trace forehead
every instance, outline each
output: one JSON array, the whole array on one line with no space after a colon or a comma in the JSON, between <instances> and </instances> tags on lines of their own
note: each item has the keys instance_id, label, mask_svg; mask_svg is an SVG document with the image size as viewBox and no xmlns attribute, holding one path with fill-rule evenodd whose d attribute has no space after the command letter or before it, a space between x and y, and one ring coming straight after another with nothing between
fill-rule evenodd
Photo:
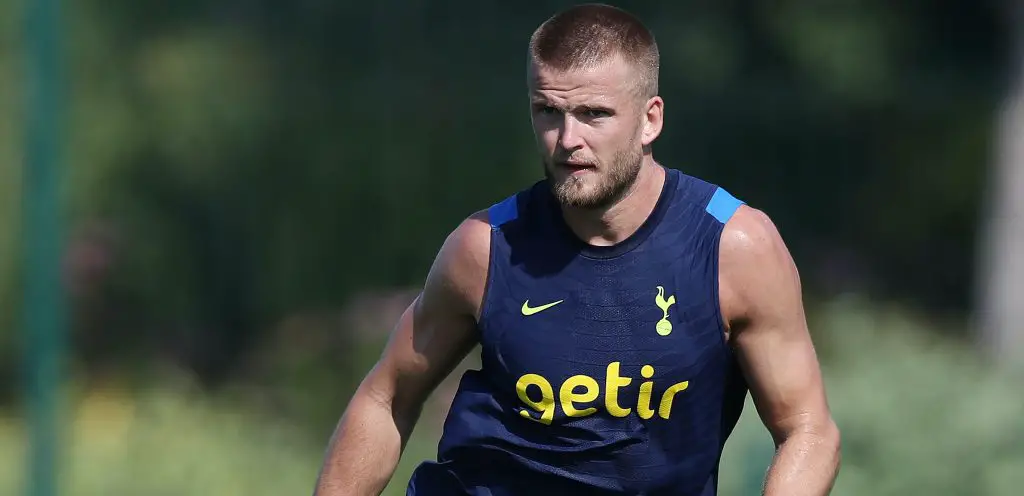
<instances>
[{"instance_id":1,"label":"forehead","mask_svg":"<svg viewBox=\"0 0 1024 496\"><path fill-rule=\"evenodd\" d=\"M532 99L580 101L603 101L610 104L623 101L632 97L636 83L629 64L617 56L606 61L585 68L562 70L549 67L534 62L530 64L529 77L529 91Z\"/></svg>"}]
</instances>

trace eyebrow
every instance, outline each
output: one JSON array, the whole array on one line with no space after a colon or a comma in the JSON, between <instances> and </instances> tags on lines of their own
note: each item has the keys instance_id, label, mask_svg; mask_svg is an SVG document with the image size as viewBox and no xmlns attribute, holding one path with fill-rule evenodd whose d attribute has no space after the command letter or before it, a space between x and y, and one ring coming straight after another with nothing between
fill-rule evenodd
<instances>
[{"instance_id":1,"label":"eyebrow","mask_svg":"<svg viewBox=\"0 0 1024 496\"><path fill-rule=\"evenodd\" d=\"M576 104L556 103L551 101L542 95L534 94L530 96L531 105L535 106L540 105L549 106L563 110L568 109L578 109L583 108L601 110L612 110L615 106L605 98L598 98L588 102L584 102Z\"/></svg>"}]
</instances>

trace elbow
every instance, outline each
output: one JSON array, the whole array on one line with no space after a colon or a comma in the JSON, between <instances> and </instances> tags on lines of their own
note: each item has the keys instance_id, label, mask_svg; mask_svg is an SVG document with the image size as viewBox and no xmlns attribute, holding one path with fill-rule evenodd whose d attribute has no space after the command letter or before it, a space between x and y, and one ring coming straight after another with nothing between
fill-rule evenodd
<instances>
[{"instance_id":1,"label":"elbow","mask_svg":"<svg viewBox=\"0 0 1024 496\"><path fill-rule=\"evenodd\" d=\"M824 458L833 460L833 464L837 469L841 461L842 442L842 437L839 426L831 419L821 425L813 431L815 439L813 441Z\"/></svg>"},{"instance_id":2,"label":"elbow","mask_svg":"<svg viewBox=\"0 0 1024 496\"><path fill-rule=\"evenodd\" d=\"M841 454L841 433L839 427L835 422L830 420L826 425L822 436L824 444L829 447L838 460Z\"/></svg>"},{"instance_id":3,"label":"elbow","mask_svg":"<svg viewBox=\"0 0 1024 496\"><path fill-rule=\"evenodd\" d=\"M791 430L776 437L777 446L784 444L796 444L816 452L823 456L836 459L837 463L841 455L842 436L838 425L830 417L812 422L806 422L799 426L794 426Z\"/></svg>"}]
</instances>

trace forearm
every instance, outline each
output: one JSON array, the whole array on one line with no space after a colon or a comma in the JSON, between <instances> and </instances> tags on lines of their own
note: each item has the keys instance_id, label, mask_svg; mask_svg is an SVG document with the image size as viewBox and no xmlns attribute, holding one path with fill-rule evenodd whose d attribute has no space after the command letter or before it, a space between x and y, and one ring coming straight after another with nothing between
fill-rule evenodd
<instances>
[{"instance_id":1,"label":"forearm","mask_svg":"<svg viewBox=\"0 0 1024 496\"><path fill-rule=\"evenodd\" d=\"M339 422L327 451L314 496L375 496L380 494L387 485L397 466L412 424L415 420L396 419L387 403L364 394L355 396Z\"/></svg>"},{"instance_id":2,"label":"forearm","mask_svg":"<svg viewBox=\"0 0 1024 496\"><path fill-rule=\"evenodd\" d=\"M838 430L833 425L823 432L804 432L792 435L780 443L765 481L764 496L825 496L830 493L838 472L840 461L840 446Z\"/></svg>"}]
</instances>

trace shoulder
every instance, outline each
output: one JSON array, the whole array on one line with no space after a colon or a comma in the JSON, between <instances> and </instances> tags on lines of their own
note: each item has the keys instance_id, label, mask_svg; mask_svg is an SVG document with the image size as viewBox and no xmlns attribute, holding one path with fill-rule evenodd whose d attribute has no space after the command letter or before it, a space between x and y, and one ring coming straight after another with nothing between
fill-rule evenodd
<instances>
[{"instance_id":1,"label":"shoulder","mask_svg":"<svg viewBox=\"0 0 1024 496\"><path fill-rule=\"evenodd\" d=\"M489 213L486 209L476 212L462 220L456 228L450 232L442 246L439 257L456 268L471 268L481 263L481 255L485 259L489 251L491 226L489 220Z\"/></svg>"},{"instance_id":2,"label":"shoulder","mask_svg":"<svg viewBox=\"0 0 1024 496\"><path fill-rule=\"evenodd\" d=\"M444 272L461 279L467 277L477 280L485 280L490 257L492 232L513 225L520 224L523 219L523 211L528 208L536 193L537 185L533 187L519 191L465 218L447 237L438 255L436 264L441 264Z\"/></svg>"},{"instance_id":3,"label":"shoulder","mask_svg":"<svg viewBox=\"0 0 1024 496\"><path fill-rule=\"evenodd\" d=\"M457 307L465 313L476 316L482 301L489 263L491 226L487 209L474 213L462 220L458 226L448 234L437 255L428 275L425 290Z\"/></svg>"},{"instance_id":4,"label":"shoulder","mask_svg":"<svg viewBox=\"0 0 1024 496\"><path fill-rule=\"evenodd\" d=\"M721 236L721 255L724 261L741 264L768 261L787 251L778 228L768 214L758 209L745 205L738 205L734 212L725 224ZM711 205L707 209L712 210Z\"/></svg>"},{"instance_id":5,"label":"shoulder","mask_svg":"<svg viewBox=\"0 0 1024 496\"><path fill-rule=\"evenodd\" d=\"M530 187L519 191L463 219L457 227L449 233L436 257L427 280L427 290L438 293L449 300L454 300L464 312L479 319L490 268L492 233L497 230L524 229L524 215L537 200L538 190L543 184L539 182Z\"/></svg>"},{"instance_id":6,"label":"shoulder","mask_svg":"<svg viewBox=\"0 0 1024 496\"><path fill-rule=\"evenodd\" d=\"M768 306L783 302L775 300L799 298L800 286L798 271L789 251L775 223L765 212L742 204L735 212L725 225L721 234L719 254L719 276L723 313L727 321L747 320Z\"/></svg>"}]
</instances>

